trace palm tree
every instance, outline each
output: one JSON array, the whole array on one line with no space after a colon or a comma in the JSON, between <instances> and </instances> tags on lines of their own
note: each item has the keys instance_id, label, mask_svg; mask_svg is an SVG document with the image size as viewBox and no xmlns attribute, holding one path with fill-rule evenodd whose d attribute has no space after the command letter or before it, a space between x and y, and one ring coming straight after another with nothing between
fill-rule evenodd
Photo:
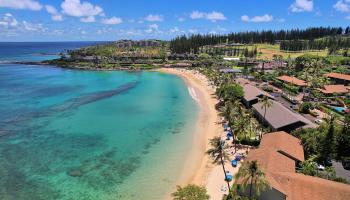
<instances>
[{"instance_id":1,"label":"palm tree","mask_svg":"<svg viewBox=\"0 0 350 200\"><path fill-rule=\"evenodd\" d=\"M265 190L270 187L265 177L265 174L259 166L256 160L252 161L248 161L243 163L235 177L236 179L236 183L240 178L241 182L241 186L244 192L246 190L249 185L249 199L253 199L253 196L259 196L261 192ZM255 195L253 195L253 186L254 188Z\"/></svg>"},{"instance_id":2,"label":"palm tree","mask_svg":"<svg viewBox=\"0 0 350 200\"><path fill-rule=\"evenodd\" d=\"M265 119L267 108L271 107L272 106L272 102L268 97L264 95L263 97L259 99L259 101L262 105L261 106L262 110L264 107L264 117L263 115L264 119Z\"/></svg>"},{"instance_id":3,"label":"palm tree","mask_svg":"<svg viewBox=\"0 0 350 200\"><path fill-rule=\"evenodd\" d=\"M209 149L206 153L213 159L213 163L216 164L221 164L224 174L225 180L226 178L226 173L225 164L225 160L228 160L229 158L226 152L225 151L226 148L223 141L222 141L220 137L214 137L214 138L210 140L211 149ZM229 181L227 181L228 188L229 190L229 194L231 194L231 191Z\"/></svg>"}]
</instances>

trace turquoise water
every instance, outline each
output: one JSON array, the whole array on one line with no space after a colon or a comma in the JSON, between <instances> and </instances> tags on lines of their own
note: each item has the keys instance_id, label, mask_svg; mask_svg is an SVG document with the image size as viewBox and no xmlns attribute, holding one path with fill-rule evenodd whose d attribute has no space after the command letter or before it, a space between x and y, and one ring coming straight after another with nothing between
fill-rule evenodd
<instances>
[{"instance_id":1,"label":"turquoise water","mask_svg":"<svg viewBox=\"0 0 350 200\"><path fill-rule=\"evenodd\" d=\"M197 113L197 106L188 93L187 87L182 79L172 75L155 72L94 72L63 69L52 67L0 64L0 199L19 200L61 199L65 200L76 199L160 199L173 190L183 167L186 156L191 149L194 125Z\"/></svg>"}]
</instances>

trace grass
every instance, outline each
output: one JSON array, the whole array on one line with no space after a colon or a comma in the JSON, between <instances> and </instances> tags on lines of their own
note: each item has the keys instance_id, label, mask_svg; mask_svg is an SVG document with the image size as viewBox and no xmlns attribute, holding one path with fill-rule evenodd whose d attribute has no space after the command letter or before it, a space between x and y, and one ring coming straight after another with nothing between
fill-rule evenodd
<instances>
[{"instance_id":1,"label":"grass","mask_svg":"<svg viewBox=\"0 0 350 200\"><path fill-rule=\"evenodd\" d=\"M287 59L288 57L295 58L302 55L307 54L323 56L323 57L327 56L327 52L328 53L326 50L320 51L312 51L294 52L290 52L280 51L279 44L272 45L270 44L256 44L258 45L253 45L256 46L258 49L258 54L259 52L258 58L265 59L272 59L273 57L273 55L279 55L283 56L284 59Z\"/></svg>"},{"instance_id":2,"label":"grass","mask_svg":"<svg viewBox=\"0 0 350 200\"><path fill-rule=\"evenodd\" d=\"M245 67L234 66L231 68L237 70L241 70Z\"/></svg>"}]
</instances>

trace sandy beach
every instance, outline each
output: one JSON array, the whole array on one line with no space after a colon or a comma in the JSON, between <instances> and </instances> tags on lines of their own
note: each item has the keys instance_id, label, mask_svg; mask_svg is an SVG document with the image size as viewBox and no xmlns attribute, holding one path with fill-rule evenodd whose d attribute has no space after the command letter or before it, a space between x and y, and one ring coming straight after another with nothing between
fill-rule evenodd
<instances>
[{"instance_id":1,"label":"sandy beach","mask_svg":"<svg viewBox=\"0 0 350 200\"><path fill-rule=\"evenodd\" d=\"M168 68L164 68L157 70L166 73L174 74L183 78L188 86L189 93L195 101L197 101L200 108L194 136L196 137L193 144L193 149L190 153L185 164L182 175L179 178L177 184L182 186L190 183L200 185L207 187L214 183L208 183L208 179L212 179L213 174L217 174L217 166L213 165L209 157L205 153L209 147L208 143L211 138L222 135L223 131L222 125L219 123L220 119L219 114L215 108L215 105L218 101L214 93L214 88L209 83L205 76L195 71L191 70ZM212 188L209 192L213 199L217 199L213 196L217 196L215 187L213 192ZM220 182L220 177L218 180Z\"/></svg>"}]
</instances>

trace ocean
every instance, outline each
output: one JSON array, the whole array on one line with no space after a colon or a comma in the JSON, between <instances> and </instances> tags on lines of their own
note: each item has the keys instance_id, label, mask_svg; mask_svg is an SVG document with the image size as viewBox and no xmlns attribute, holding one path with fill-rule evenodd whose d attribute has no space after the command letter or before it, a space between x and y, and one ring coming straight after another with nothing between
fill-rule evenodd
<instances>
[{"instance_id":1,"label":"ocean","mask_svg":"<svg viewBox=\"0 0 350 200\"><path fill-rule=\"evenodd\" d=\"M64 43L0 43L0 200L49 200L53 199L72 200L90 200L134 199L153 200L160 199L173 190L180 175L194 139L194 130L198 112L197 105L190 95L184 81L176 76L157 72L93 71L83 71L46 66L9 64L8 61L37 61L56 58L58 53L66 49L72 49L94 44L96 42L68 42Z\"/></svg>"}]
</instances>

